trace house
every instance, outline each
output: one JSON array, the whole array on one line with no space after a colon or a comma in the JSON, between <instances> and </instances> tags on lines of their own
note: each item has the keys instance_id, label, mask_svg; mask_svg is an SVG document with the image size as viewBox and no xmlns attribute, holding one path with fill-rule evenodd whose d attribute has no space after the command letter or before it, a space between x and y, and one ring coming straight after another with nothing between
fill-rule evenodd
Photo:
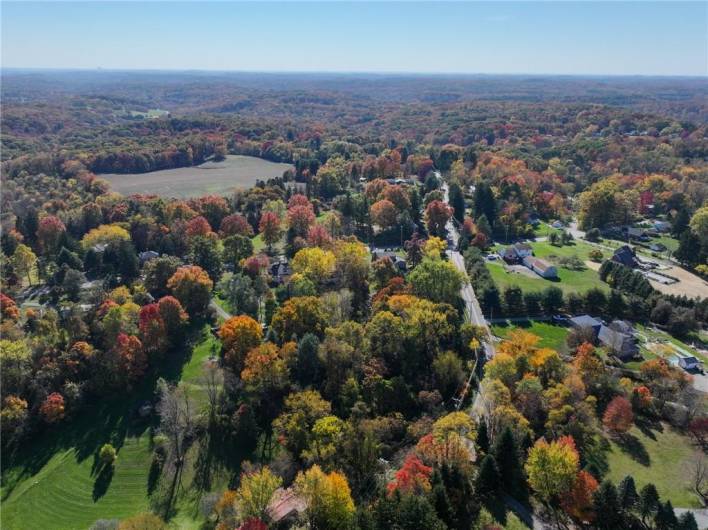
<instances>
[{"instance_id":1,"label":"house","mask_svg":"<svg viewBox=\"0 0 708 530\"><path fill-rule=\"evenodd\" d=\"M598 339L602 345L606 347L619 358L624 361L631 359L636 356L639 352L636 339L632 334L626 333L619 329L626 329L622 326L614 322L608 326L602 326L598 334Z\"/></svg>"},{"instance_id":2,"label":"house","mask_svg":"<svg viewBox=\"0 0 708 530\"><path fill-rule=\"evenodd\" d=\"M305 500L296 494L293 488L284 489L279 487L273 494L267 508L271 519L275 523L279 523L283 521L289 521L293 522L307 508L307 504Z\"/></svg>"},{"instance_id":3,"label":"house","mask_svg":"<svg viewBox=\"0 0 708 530\"><path fill-rule=\"evenodd\" d=\"M653 225L656 230L660 232L666 232L670 231L672 226L670 222L666 221L659 220L655 220L654 222L653 220Z\"/></svg>"},{"instance_id":4,"label":"house","mask_svg":"<svg viewBox=\"0 0 708 530\"><path fill-rule=\"evenodd\" d=\"M623 245L623 246L615 250L611 260L631 268L637 267L638 265L634 252L628 245Z\"/></svg>"},{"instance_id":5,"label":"house","mask_svg":"<svg viewBox=\"0 0 708 530\"><path fill-rule=\"evenodd\" d=\"M557 278L557 270L555 266L542 259L531 256L527 256L523 259L523 263L530 269L540 276L544 278Z\"/></svg>"},{"instance_id":6,"label":"house","mask_svg":"<svg viewBox=\"0 0 708 530\"><path fill-rule=\"evenodd\" d=\"M159 257L159 253L156 252L151 250L147 250L149 251L140 252L138 256L140 261L141 265L146 263L151 260L156 258Z\"/></svg>"},{"instance_id":7,"label":"house","mask_svg":"<svg viewBox=\"0 0 708 530\"><path fill-rule=\"evenodd\" d=\"M91 247L93 251L99 254L104 252L108 245L105 243L99 243Z\"/></svg>"},{"instance_id":8,"label":"house","mask_svg":"<svg viewBox=\"0 0 708 530\"><path fill-rule=\"evenodd\" d=\"M649 237L644 230L640 228L628 227L626 233L628 238L632 240L644 241L648 241Z\"/></svg>"},{"instance_id":9,"label":"house","mask_svg":"<svg viewBox=\"0 0 708 530\"><path fill-rule=\"evenodd\" d=\"M274 282L279 285L286 283L289 279L292 274L292 270L286 258L281 258L279 261L275 262L270 265L270 273Z\"/></svg>"},{"instance_id":10,"label":"house","mask_svg":"<svg viewBox=\"0 0 708 530\"><path fill-rule=\"evenodd\" d=\"M672 363L678 366L687 371L700 371L702 367L701 368L701 363L696 357L692 356L676 356L672 361Z\"/></svg>"},{"instance_id":11,"label":"house","mask_svg":"<svg viewBox=\"0 0 708 530\"><path fill-rule=\"evenodd\" d=\"M663 252L667 250L667 247L661 243L652 243L649 247L651 251L658 252Z\"/></svg>"},{"instance_id":12,"label":"house","mask_svg":"<svg viewBox=\"0 0 708 530\"><path fill-rule=\"evenodd\" d=\"M588 328L592 329L596 338L599 333L602 326L603 326L602 322L586 314L570 318L569 322L572 327L576 329L581 329Z\"/></svg>"},{"instance_id":13,"label":"house","mask_svg":"<svg viewBox=\"0 0 708 530\"><path fill-rule=\"evenodd\" d=\"M505 261L510 264L514 264L518 263L520 259L516 250L513 246L509 246L502 250L500 254Z\"/></svg>"},{"instance_id":14,"label":"house","mask_svg":"<svg viewBox=\"0 0 708 530\"><path fill-rule=\"evenodd\" d=\"M396 269L400 272L405 273L407 270L407 264L406 260L396 254L395 252L387 250L376 249L372 251L372 256L374 261L384 258L389 258L393 264Z\"/></svg>"},{"instance_id":15,"label":"house","mask_svg":"<svg viewBox=\"0 0 708 530\"><path fill-rule=\"evenodd\" d=\"M529 244L525 243L515 243L514 248L520 260L531 255L532 257L533 251L532 247Z\"/></svg>"}]
</instances>

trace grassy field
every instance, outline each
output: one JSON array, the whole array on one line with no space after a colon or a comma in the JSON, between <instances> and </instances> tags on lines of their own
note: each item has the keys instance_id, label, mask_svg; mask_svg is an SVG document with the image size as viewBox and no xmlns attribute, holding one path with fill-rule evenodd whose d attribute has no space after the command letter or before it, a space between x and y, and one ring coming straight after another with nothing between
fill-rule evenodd
<instances>
[{"instance_id":1,"label":"grassy field","mask_svg":"<svg viewBox=\"0 0 708 530\"><path fill-rule=\"evenodd\" d=\"M532 277L519 273L507 272L501 262L487 262L487 266L494 280L502 291L508 285L519 287L526 291L540 291L550 286L556 286L562 289L564 293L577 292L581 293L595 287L608 291L609 287L599 279L597 272L589 268L579 271L571 270L561 266L556 263L556 258L577 256L583 262L590 260L588 254L594 247L581 241L577 241L573 244L561 247L554 246L547 242L534 242L530 243L533 249L534 255L556 264L558 270L558 280L545 279L536 275Z\"/></svg>"},{"instance_id":2,"label":"grassy field","mask_svg":"<svg viewBox=\"0 0 708 530\"><path fill-rule=\"evenodd\" d=\"M610 440L606 457L609 468L608 478L616 483L629 474L634 477L638 489L651 482L655 485L663 500L670 500L675 507L701 507L697 497L690 491L689 480L691 465L696 449L691 439L662 422L650 425L642 425L633 427L623 440Z\"/></svg>"},{"instance_id":3,"label":"grassy field","mask_svg":"<svg viewBox=\"0 0 708 530\"><path fill-rule=\"evenodd\" d=\"M153 396L154 378L129 399L120 399L83 410L72 422L36 437L33 442L14 455L6 456L3 463L2 484L2 528L10 530L50 529L54 530L85 529L98 519L123 518L149 509L152 491L159 491L161 482L156 475L151 475L152 451L149 432L156 426L156 419L142 419L135 413L139 403ZM182 481L184 488L177 496L171 527L180 529L201 527L203 521L198 508L202 492L223 490L236 469L215 455L205 458L209 450L205 444L193 446L189 452ZM196 407L201 407L206 401L206 395L201 383L202 369L208 358L219 349L219 343L206 326L193 332L184 352L176 352L160 374L170 381L178 381L187 387ZM113 476L97 474L96 455L101 444L111 442L119 450ZM208 460L211 466L206 471L210 479L205 482L202 463Z\"/></svg>"},{"instance_id":4,"label":"grassy field","mask_svg":"<svg viewBox=\"0 0 708 530\"><path fill-rule=\"evenodd\" d=\"M541 348L550 348L564 353L567 349L565 340L568 335L569 329L563 326L557 326L549 322L543 322L536 320L530 320L525 322L509 322L496 324L492 324L492 332L497 336L503 338L508 337L510 333L516 329L522 329L542 338L538 344Z\"/></svg>"},{"instance_id":5,"label":"grassy field","mask_svg":"<svg viewBox=\"0 0 708 530\"><path fill-rule=\"evenodd\" d=\"M291 164L277 163L254 157L235 155L228 155L223 162L207 162L197 166L164 170L138 174L103 174L99 176L109 181L113 190L126 195L138 193L151 193L163 196L183 198L211 194L227 194L238 188L245 188L253 186L257 180L266 180L270 178L281 177L285 171L292 168Z\"/></svg>"}]
</instances>

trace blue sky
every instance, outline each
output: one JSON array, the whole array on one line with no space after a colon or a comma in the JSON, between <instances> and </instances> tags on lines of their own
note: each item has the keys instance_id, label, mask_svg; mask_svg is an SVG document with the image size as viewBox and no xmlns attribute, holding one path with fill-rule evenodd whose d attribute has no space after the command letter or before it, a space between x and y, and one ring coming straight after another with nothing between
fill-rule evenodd
<instances>
[{"instance_id":1,"label":"blue sky","mask_svg":"<svg viewBox=\"0 0 708 530\"><path fill-rule=\"evenodd\" d=\"M559 2L392 3L336 2L311 3L289 2L232 3L140 2L40 3L3 1L0 6L2 19L2 67L283 71L506 73L708 75L708 2L601 2L583 3Z\"/></svg>"}]
</instances>

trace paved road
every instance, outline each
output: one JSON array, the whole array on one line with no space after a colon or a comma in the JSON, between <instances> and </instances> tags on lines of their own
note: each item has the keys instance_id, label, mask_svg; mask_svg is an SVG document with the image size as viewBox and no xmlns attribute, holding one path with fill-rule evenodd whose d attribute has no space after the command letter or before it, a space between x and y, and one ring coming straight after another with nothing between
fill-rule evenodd
<instances>
[{"instance_id":1,"label":"paved road","mask_svg":"<svg viewBox=\"0 0 708 530\"><path fill-rule=\"evenodd\" d=\"M224 320L227 320L232 317L232 315L226 311L220 306L216 303L216 301L212 298L210 301L209 305L215 310L218 316Z\"/></svg>"},{"instance_id":2,"label":"paved road","mask_svg":"<svg viewBox=\"0 0 708 530\"><path fill-rule=\"evenodd\" d=\"M473 289L470 283L466 282L461 291L461 295L465 303L468 317L472 324L483 327L486 331L487 339L484 343L485 354L488 359L494 356L494 351L491 333ZM452 219L446 225L447 232L453 243L453 248L447 250L447 254L450 260L463 275L467 278L467 273L465 267L464 260L460 252L456 250L459 239L459 233ZM444 195L444 200L447 204L449 200L449 188L447 183L443 181L439 172L435 172L436 177L442 182L442 188Z\"/></svg>"}]
</instances>

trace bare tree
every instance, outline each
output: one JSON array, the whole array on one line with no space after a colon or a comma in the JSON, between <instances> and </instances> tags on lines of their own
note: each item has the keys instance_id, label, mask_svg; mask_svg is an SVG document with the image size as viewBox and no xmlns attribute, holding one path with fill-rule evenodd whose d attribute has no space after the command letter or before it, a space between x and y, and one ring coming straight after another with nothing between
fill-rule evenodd
<instances>
[{"instance_id":1,"label":"bare tree","mask_svg":"<svg viewBox=\"0 0 708 530\"><path fill-rule=\"evenodd\" d=\"M218 403L219 393L224 381L222 369L219 366L217 361L213 360L208 360L204 366L202 381L204 387L208 398L209 414L209 420L211 426L215 417Z\"/></svg>"},{"instance_id":2,"label":"bare tree","mask_svg":"<svg viewBox=\"0 0 708 530\"><path fill-rule=\"evenodd\" d=\"M694 491L699 497L704 506L708 505L708 463L703 452L699 452L694 457L691 476L692 480L692 486Z\"/></svg>"},{"instance_id":3,"label":"bare tree","mask_svg":"<svg viewBox=\"0 0 708 530\"><path fill-rule=\"evenodd\" d=\"M157 407L160 418L160 430L169 440L168 462L178 469L181 468L188 445L194 431L194 413L190 397L183 387L170 385L161 378L158 382L159 401Z\"/></svg>"}]
</instances>

